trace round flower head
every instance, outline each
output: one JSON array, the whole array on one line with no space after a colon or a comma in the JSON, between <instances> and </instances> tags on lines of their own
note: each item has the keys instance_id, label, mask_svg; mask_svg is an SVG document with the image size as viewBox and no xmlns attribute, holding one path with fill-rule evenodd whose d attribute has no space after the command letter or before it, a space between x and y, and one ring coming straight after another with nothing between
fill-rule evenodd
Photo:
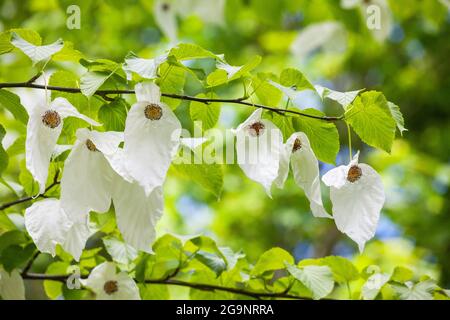
<instances>
[{"instance_id":1,"label":"round flower head","mask_svg":"<svg viewBox=\"0 0 450 320\"><path fill-rule=\"evenodd\" d=\"M346 234L357 243L360 251L363 251L365 243L374 236L378 222L380 213L385 201L385 194L381 178L373 168L366 164L358 163L359 151L348 166L340 166L331 170L324 175L322 179L325 184L330 187L330 196L333 207L333 215L337 228L342 232Z\"/></svg>"},{"instance_id":2,"label":"round flower head","mask_svg":"<svg viewBox=\"0 0 450 320\"><path fill-rule=\"evenodd\" d=\"M116 132L103 132L91 131L85 128L76 130L77 139L66 161L61 182L61 201L68 214L75 220L84 219L84 216L76 217L78 213L84 214L90 211L104 212L109 209L111 202L111 193L113 172L106 157L115 153L118 149L119 143L124 140L122 133Z\"/></svg>"},{"instance_id":3,"label":"round flower head","mask_svg":"<svg viewBox=\"0 0 450 320\"><path fill-rule=\"evenodd\" d=\"M271 187L278 174L279 162L283 144L282 132L271 122L265 119L261 119L262 109L257 109L242 123L233 131L236 136L236 148L238 164L244 172L246 176L262 185L265 189L267 194L271 197Z\"/></svg>"},{"instance_id":4,"label":"round flower head","mask_svg":"<svg viewBox=\"0 0 450 320\"><path fill-rule=\"evenodd\" d=\"M173 157L179 147L181 130L181 124L175 115L169 107L160 101L161 94L158 86L152 83L139 83L135 87L137 102L130 108L126 121L124 136L125 166L131 177L143 187L146 195L150 194L154 188L161 186L164 182L168 170Z\"/></svg>"},{"instance_id":5,"label":"round flower head","mask_svg":"<svg viewBox=\"0 0 450 320\"><path fill-rule=\"evenodd\" d=\"M332 218L326 211L323 206L321 194L318 161L312 149L308 138L305 133L301 132L293 133L284 146L284 150L281 154L280 165L277 179L274 181L278 188L282 188L288 176L289 166L292 168L294 179L297 185L304 190L306 196L310 202L310 207L312 212L315 217L321 217Z\"/></svg>"},{"instance_id":6,"label":"round flower head","mask_svg":"<svg viewBox=\"0 0 450 320\"><path fill-rule=\"evenodd\" d=\"M139 290L133 279L125 272L117 272L115 264L111 262L104 262L93 269L87 279L81 280L82 284L92 290L95 294L97 300L140 300Z\"/></svg>"},{"instance_id":7,"label":"round flower head","mask_svg":"<svg viewBox=\"0 0 450 320\"><path fill-rule=\"evenodd\" d=\"M43 101L39 101L33 108L29 108L29 120L27 126L26 149L26 166L39 185L39 193L45 192L45 186L48 175L48 169L52 155L54 151L63 126L63 119L67 117L77 117L87 122L92 125L99 126L100 124L93 120L79 113L76 108L69 103L66 99L59 97L54 100L48 105Z\"/></svg>"}]
</instances>

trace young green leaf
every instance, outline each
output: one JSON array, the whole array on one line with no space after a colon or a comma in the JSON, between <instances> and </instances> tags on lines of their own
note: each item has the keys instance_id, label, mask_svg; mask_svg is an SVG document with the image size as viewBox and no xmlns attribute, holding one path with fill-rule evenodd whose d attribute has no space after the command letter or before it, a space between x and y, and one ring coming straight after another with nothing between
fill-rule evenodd
<instances>
[{"instance_id":1,"label":"young green leaf","mask_svg":"<svg viewBox=\"0 0 450 320\"><path fill-rule=\"evenodd\" d=\"M192 101L190 104L190 115L193 122L197 121L201 121L203 130L207 130L213 128L217 123L219 119L221 108L220 103L215 102L207 104L200 102ZM209 94L205 94L201 93L196 96L198 98L218 98L214 93Z\"/></svg>"},{"instance_id":2,"label":"young green leaf","mask_svg":"<svg viewBox=\"0 0 450 320\"><path fill-rule=\"evenodd\" d=\"M22 104L21 105L20 99L17 95L11 92L4 89L0 89L0 106L6 109L11 112L16 119L20 121L26 125L28 121L28 114L26 110Z\"/></svg>"},{"instance_id":3,"label":"young green leaf","mask_svg":"<svg viewBox=\"0 0 450 320\"><path fill-rule=\"evenodd\" d=\"M273 271L283 269L287 268L286 267L285 263L292 264L294 263L294 259L292 255L283 249L276 247L263 253L259 258L252 271L251 270L251 275L255 276L259 276L268 271Z\"/></svg>"},{"instance_id":4,"label":"young green leaf","mask_svg":"<svg viewBox=\"0 0 450 320\"><path fill-rule=\"evenodd\" d=\"M319 120L301 116L292 118L295 131L303 131L308 137L310 141L312 149L319 160L329 163L335 163L336 156L339 151L340 146L339 139L339 135L336 127L334 123ZM314 109L306 109L301 112L308 114L318 116L324 116L325 114L318 110Z\"/></svg>"},{"instance_id":5,"label":"young green leaf","mask_svg":"<svg viewBox=\"0 0 450 320\"><path fill-rule=\"evenodd\" d=\"M0 176L7 167L8 166L9 158L7 153L3 147L2 142L3 139L6 133L6 132L3 126L1 124L0 127Z\"/></svg>"},{"instance_id":6,"label":"young green leaf","mask_svg":"<svg viewBox=\"0 0 450 320\"><path fill-rule=\"evenodd\" d=\"M123 132L125 127L125 122L127 114L127 110L129 107L126 101L122 98L118 98L113 101L109 103L105 104L101 106L98 112L98 119L103 125L106 131L116 131Z\"/></svg>"},{"instance_id":7,"label":"young green leaf","mask_svg":"<svg viewBox=\"0 0 450 320\"><path fill-rule=\"evenodd\" d=\"M299 267L286 263L286 265L288 272L310 290L312 294L314 299L321 299L326 296L330 294L334 286L334 282L332 272L328 266L317 266L311 265L309 266Z\"/></svg>"},{"instance_id":8,"label":"young green leaf","mask_svg":"<svg viewBox=\"0 0 450 320\"><path fill-rule=\"evenodd\" d=\"M389 108L387 100L382 93L374 91L368 91L357 97L353 103L347 107L345 114L345 121L351 125L354 130L362 140L369 145L390 152L393 141L395 137L396 124Z\"/></svg>"}]
</instances>

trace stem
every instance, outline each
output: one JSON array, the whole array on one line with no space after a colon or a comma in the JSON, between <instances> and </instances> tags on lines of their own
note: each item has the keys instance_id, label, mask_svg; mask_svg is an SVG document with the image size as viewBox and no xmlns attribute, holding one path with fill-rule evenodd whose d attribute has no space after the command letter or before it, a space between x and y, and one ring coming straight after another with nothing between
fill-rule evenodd
<instances>
[{"instance_id":1,"label":"stem","mask_svg":"<svg viewBox=\"0 0 450 320\"><path fill-rule=\"evenodd\" d=\"M348 137L348 141L349 157L349 162L351 162L353 157L352 154L352 145L351 134L351 130L350 125L346 122L345 122L347 126Z\"/></svg>"},{"instance_id":2,"label":"stem","mask_svg":"<svg viewBox=\"0 0 450 320\"><path fill-rule=\"evenodd\" d=\"M285 110L274 107L257 104L246 101L247 97L230 99L214 98L202 98L186 95L182 95L167 93L162 93L161 95L169 98L181 100L194 101L206 104L210 104L212 102L217 102L228 103L247 106L264 109L283 115L290 114L330 122L334 122L343 120L343 116L332 117L330 116L317 116L293 110ZM74 93L79 93L82 91L78 88L54 86L46 86L33 83L23 82L16 83L0 83L0 88L25 88L44 89L63 92ZM135 90L125 89L111 89L107 90L99 90L95 92L95 94L105 98L108 94L135 94Z\"/></svg>"},{"instance_id":3,"label":"stem","mask_svg":"<svg viewBox=\"0 0 450 320\"><path fill-rule=\"evenodd\" d=\"M263 298L278 298L283 299L306 300L310 300L312 298L293 295L285 292L257 292L245 289L234 288L217 285L199 283L195 283L191 282L173 279L152 279L150 280L145 280L145 284L158 284L179 286L186 287L204 291L220 291L243 295L254 298L258 299ZM54 275L35 273L22 273L22 278L29 280L48 280L64 282L67 281L68 277L67 275Z\"/></svg>"}]
</instances>

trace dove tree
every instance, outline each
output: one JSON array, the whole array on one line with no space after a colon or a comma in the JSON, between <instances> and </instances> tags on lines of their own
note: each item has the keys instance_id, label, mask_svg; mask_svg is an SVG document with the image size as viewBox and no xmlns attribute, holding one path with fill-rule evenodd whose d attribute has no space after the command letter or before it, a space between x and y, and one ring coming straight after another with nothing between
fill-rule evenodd
<instances>
[{"instance_id":1,"label":"dove tree","mask_svg":"<svg viewBox=\"0 0 450 320\"><path fill-rule=\"evenodd\" d=\"M195 44L177 44L159 56L139 57L131 52L121 61L79 58L78 53L61 40L45 45L33 43L29 30L16 29L3 32L0 45L11 46L14 54L27 56L31 61L30 68L37 69L37 77L20 83L0 83L1 104L23 128L25 142L22 152L11 156L0 146L0 175L4 173L10 157L23 156L21 178L15 182L5 175L0 181L10 189L14 199L0 204L2 227L6 232L0 234L0 296L4 299L21 299L26 297L24 281L43 280L49 298L82 299L147 299L171 297L168 288L172 284L188 287L192 298L198 297L199 292L214 298L257 298L306 299L339 298L340 287L352 285L354 294L345 298L372 299L383 296L386 291L401 299L448 297L448 292L439 287L432 279L418 279L410 270L398 268L391 274L358 269L347 259L333 256L296 262L290 253L280 248L271 248L252 264L241 250L237 252L204 235L176 235L167 230L158 230L158 222L165 214L164 190L167 176L172 167L220 199L226 166L237 164L242 171L241 179L250 179L271 198L275 188L284 188L291 171L299 194L307 197L313 217L331 219L339 230L355 242L361 252L375 233L385 199L382 177L370 166L359 161L360 152L354 153L351 146L352 133L347 135L349 156L348 162L321 174L320 161L335 166L341 141L336 124L343 123L370 147L390 152L397 132L401 134L406 130L400 108L378 91L355 88L345 93L311 83L299 70L292 68L282 70L279 76L265 77L255 72L262 59L259 55L239 67L229 64L224 55L214 53ZM221 128L230 132L234 142L231 162L211 163L203 160L222 148L207 131L224 125L218 122L222 103L245 110L247 118L235 127ZM158 22L172 38L176 38L176 14L169 3L156 2L155 6L164 14ZM54 55L64 49L66 53L58 58L86 68L84 75L48 69ZM198 59L210 59L216 68L207 74L199 74L190 62ZM340 104L340 116L328 116L318 108L328 98ZM243 83L243 94L234 98L220 96L220 87L233 85ZM30 272L37 258L45 254L51 261L45 273ZM185 81L194 81L202 86L199 94L189 95ZM187 122L199 124L202 137L190 137ZM193 154L193 163L174 163L182 153ZM315 99L317 108L306 108L305 102ZM2 139L11 128L1 125L0 133ZM330 195L331 205L326 204L322 197ZM187 120L182 110L189 103ZM360 151L363 159L368 147Z\"/></svg>"}]
</instances>

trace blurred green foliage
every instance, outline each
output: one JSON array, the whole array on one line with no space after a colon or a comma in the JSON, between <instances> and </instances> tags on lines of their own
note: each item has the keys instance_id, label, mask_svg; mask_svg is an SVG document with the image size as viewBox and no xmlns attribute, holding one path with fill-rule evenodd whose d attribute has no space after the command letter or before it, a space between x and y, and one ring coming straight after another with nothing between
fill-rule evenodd
<instances>
[{"instance_id":1,"label":"blurred green foliage","mask_svg":"<svg viewBox=\"0 0 450 320\"><path fill-rule=\"evenodd\" d=\"M355 258L355 264L359 270L373 263L389 268L401 265L432 276L445 286L450 286L450 138L450 111L448 104L450 97L450 16L447 1L429 0L388 0L393 19L389 36L381 41L372 35L359 8L345 10L337 0L226 0L221 23L206 22L201 16L188 14L177 19L179 41L195 43L215 53L224 53L230 65L242 65L256 55L265 57L256 71L277 74L286 67L300 68L311 81L343 91L364 88L381 91L401 108L408 131L394 144L391 155L380 151L373 152L353 136L354 148L363 150L364 159L381 173L386 186L387 201L377 235L378 240L372 241L362 255L356 254L356 247L337 231L332 220L312 218L307 200L290 178L284 190L276 190L272 199L267 198L262 188L244 177L239 168L233 165L224 166L224 184L219 199L172 168L165 186L166 214L159 226L161 234L169 230L182 234L206 233L236 251L243 249L250 261L255 261L265 251L275 246L286 249L298 259L337 254ZM81 14L81 29L69 30L66 26L67 8L74 1L64 0L43 1L35 0L22 1L0 0L0 29L29 28L38 32L43 38L43 43L49 43L59 38L70 41L82 57L88 60L104 58L121 63L130 50L143 57L154 57L173 45L161 31L155 21L152 1L138 0L77 1ZM342 25L345 31L345 50L321 47L305 55L298 55L290 49L299 32L312 25L332 20ZM24 127L5 114L0 116L3 125L14 131L2 142L10 157L7 173L9 180L29 179L21 169ZM0 82L26 81L35 73L26 57L17 53L0 56ZM249 110L222 104L219 121L221 128L235 126L248 115ZM80 73L80 67L75 64L55 61L47 69L65 69L64 83L70 79L70 73ZM88 111L86 100L70 101L87 115L101 110L102 102L91 98ZM186 128L193 128L187 103L182 102L175 111ZM217 89L221 96L235 97L242 94L242 83ZM200 88L188 73L184 93L196 95ZM327 100L323 107L328 115L340 115L340 105ZM1 191L2 202L16 198L5 186ZM347 161L347 151L342 147L337 159L338 165ZM214 66L195 61L193 67L210 71ZM346 144L346 128L338 127L341 143ZM0 230L10 223L0 211ZM280 99L270 96L271 102L278 103ZM114 128L122 128L123 124L113 123ZM53 75L51 81L58 82L58 75ZM324 164L321 169L328 170L332 167ZM89 245L94 247L96 239L92 239ZM71 128L68 122L66 130L76 130Z\"/></svg>"}]
</instances>

